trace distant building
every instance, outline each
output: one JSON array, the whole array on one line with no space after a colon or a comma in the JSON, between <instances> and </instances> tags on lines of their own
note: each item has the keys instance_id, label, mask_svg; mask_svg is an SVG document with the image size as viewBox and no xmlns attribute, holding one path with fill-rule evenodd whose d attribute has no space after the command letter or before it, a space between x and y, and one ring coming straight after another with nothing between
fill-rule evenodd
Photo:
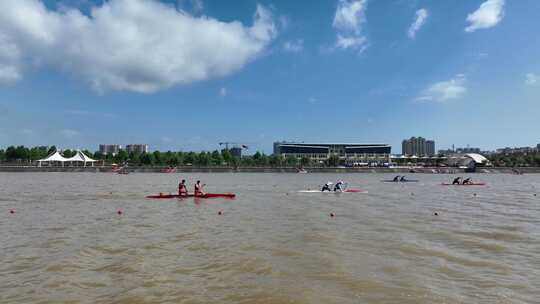
<instances>
[{"instance_id":1,"label":"distant building","mask_svg":"<svg viewBox=\"0 0 540 304\"><path fill-rule=\"evenodd\" d=\"M147 144L128 144L130 145L126 145L126 152L129 153L148 153L149 149Z\"/></svg>"},{"instance_id":2,"label":"distant building","mask_svg":"<svg viewBox=\"0 0 540 304\"><path fill-rule=\"evenodd\" d=\"M496 153L499 154L519 154L536 153L538 152L538 148L530 147L517 147L513 148L508 147L504 148L501 148L496 150Z\"/></svg>"},{"instance_id":3,"label":"distant building","mask_svg":"<svg viewBox=\"0 0 540 304\"><path fill-rule=\"evenodd\" d=\"M426 143L426 155L432 157L430 156L435 156L435 141L433 140L427 140Z\"/></svg>"},{"instance_id":4,"label":"distant building","mask_svg":"<svg viewBox=\"0 0 540 304\"><path fill-rule=\"evenodd\" d=\"M537 145L537 150L540 150L540 143L538 144Z\"/></svg>"},{"instance_id":5,"label":"distant building","mask_svg":"<svg viewBox=\"0 0 540 304\"><path fill-rule=\"evenodd\" d=\"M236 158L241 158L242 156L242 148L240 147L232 147L234 148L230 148L229 151L232 156Z\"/></svg>"},{"instance_id":6,"label":"distant building","mask_svg":"<svg viewBox=\"0 0 540 304\"><path fill-rule=\"evenodd\" d=\"M236 158L241 158L242 156L242 148L240 147L232 147L234 148L224 149L221 150L222 154L226 151L228 151L230 155Z\"/></svg>"},{"instance_id":7,"label":"distant building","mask_svg":"<svg viewBox=\"0 0 540 304\"><path fill-rule=\"evenodd\" d=\"M364 144L342 143L305 143L283 142L274 142L274 155L291 156L300 159L305 157L318 162L326 161L332 156L337 156L341 164L353 165L363 163L385 163L390 162L391 146L386 144Z\"/></svg>"},{"instance_id":8,"label":"distant building","mask_svg":"<svg viewBox=\"0 0 540 304\"><path fill-rule=\"evenodd\" d=\"M471 153L477 153L477 154L481 153L481 149L480 148L466 147L464 148L458 148L456 149L456 153L462 154Z\"/></svg>"},{"instance_id":9,"label":"distant building","mask_svg":"<svg viewBox=\"0 0 540 304\"><path fill-rule=\"evenodd\" d=\"M435 141L431 140L427 140L422 137L411 137L410 139L406 139L402 141L402 154L409 156L435 156Z\"/></svg>"},{"instance_id":10,"label":"distant building","mask_svg":"<svg viewBox=\"0 0 540 304\"><path fill-rule=\"evenodd\" d=\"M444 156L450 155L456 152L452 149L442 149L438 151L438 154Z\"/></svg>"},{"instance_id":11,"label":"distant building","mask_svg":"<svg viewBox=\"0 0 540 304\"><path fill-rule=\"evenodd\" d=\"M122 146L117 144L100 144L99 147L99 152L104 155L113 155L113 156L117 155L122 148Z\"/></svg>"}]
</instances>

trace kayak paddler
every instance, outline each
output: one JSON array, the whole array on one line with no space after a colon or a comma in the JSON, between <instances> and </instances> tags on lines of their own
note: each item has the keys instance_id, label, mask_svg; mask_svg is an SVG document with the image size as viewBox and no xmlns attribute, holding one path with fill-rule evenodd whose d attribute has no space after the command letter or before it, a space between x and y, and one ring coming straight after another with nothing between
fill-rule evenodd
<instances>
[{"instance_id":1,"label":"kayak paddler","mask_svg":"<svg viewBox=\"0 0 540 304\"><path fill-rule=\"evenodd\" d=\"M331 182L326 182L328 183L324 184L321 190L321 192L328 191L330 192L331 190L330 185L333 183Z\"/></svg>"},{"instance_id":2,"label":"kayak paddler","mask_svg":"<svg viewBox=\"0 0 540 304\"><path fill-rule=\"evenodd\" d=\"M201 185L200 180L198 180L195 185L194 188L194 195L197 196L201 196L205 194L202 190L202 188L206 185Z\"/></svg>"},{"instance_id":3,"label":"kayak paddler","mask_svg":"<svg viewBox=\"0 0 540 304\"><path fill-rule=\"evenodd\" d=\"M453 180L452 185L456 185L457 183L457 185L461 184L460 181L461 181L461 177L457 177Z\"/></svg>"},{"instance_id":4,"label":"kayak paddler","mask_svg":"<svg viewBox=\"0 0 540 304\"><path fill-rule=\"evenodd\" d=\"M471 184L472 183L472 179L470 177L466 179L461 183L465 185L466 184Z\"/></svg>"},{"instance_id":5,"label":"kayak paddler","mask_svg":"<svg viewBox=\"0 0 540 304\"><path fill-rule=\"evenodd\" d=\"M398 182L400 177L399 174L397 177L396 175L393 179L394 182Z\"/></svg>"},{"instance_id":6,"label":"kayak paddler","mask_svg":"<svg viewBox=\"0 0 540 304\"><path fill-rule=\"evenodd\" d=\"M400 182L405 182L408 180L404 177L406 176L402 176L400 180Z\"/></svg>"},{"instance_id":7,"label":"kayak paddler","mask_svg":"<svg viewBox=\"0 0 540 304\"><path fill-rule=\"evenodd\" d=\"M182 179L178 186L178 195L181 196L187 196L188 192L187 193L187 188L185 183L185 179Z\"/></svg>"},{"instance_id":8,"label":"kayak paddler","mask_svg":"<svg viewBox=\"0 0 540 304\"><path fill-rule=\"evenodd\" d=\"M334 188L334 192L341 191L339 192L343 191L343 190L342 186L344 185L343 181L339 180L340 181L336 182L336 184Z\"/></svg>"}]
</instances>

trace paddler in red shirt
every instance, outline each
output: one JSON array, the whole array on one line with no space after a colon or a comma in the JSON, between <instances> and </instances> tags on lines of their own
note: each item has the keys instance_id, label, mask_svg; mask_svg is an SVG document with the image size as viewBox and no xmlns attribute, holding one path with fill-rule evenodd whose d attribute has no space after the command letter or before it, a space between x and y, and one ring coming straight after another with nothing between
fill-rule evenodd
<instances>
[{"instance_id":1,"label":"paddler in red shirt","mask_svg":"<svg viewBox=\"0 0 540 304\"><path fill-rule=\"evenodd\" d=\"M181 196L187 196L187 188L185 184L185 180L184 179L179 183L178 188L178 195Z\"/></svg>"}]
</instances>

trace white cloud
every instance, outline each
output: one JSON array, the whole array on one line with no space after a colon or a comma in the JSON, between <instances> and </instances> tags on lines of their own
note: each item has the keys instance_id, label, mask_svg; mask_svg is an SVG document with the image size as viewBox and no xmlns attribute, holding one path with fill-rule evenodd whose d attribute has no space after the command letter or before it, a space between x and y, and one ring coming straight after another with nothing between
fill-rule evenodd
<instances>
[{"instance_id":1,"label":"white cloud","mask_svg":"<svg viewBox=\"0 0 540 304\"><path fill-rule=\"evenodd\" d=\"M505 0L488 0L483 3L480 6L476 11L468 15L467 20L470 24L465 29L466 32L473 32L479 29L483 29L490 28L496 25L503 19L504 15L504 9Z\"/></svg>"},{"instance_id":2,"label":"white cloud","mask_svg":"<svg viewBox=\"0 0 540 304\"><path fill-rule=\"evenodd\" d=\"M532 86L537 85L540 83L540 76L537 75L533 73L528 73L527 75L526 73L526 78L525 83Z\"/></svg>"},{"instance_id":3,"label":"white cloud","mask_svg":"<svg viewBox=\"0 0 540 304\"><path fill-rule=\"evenodd\" d=\"M333 24L334 28L340 31L347 32L353 32L359 34L361 30L361 25L366 21L365 15L365 11L367 7L367 0L340 0L334 17Z\"/></svg>"},{"instance_id":4,"label":"white cloud","mask_svg":"<svg viewBox=\"0 0 540 304\"><path fill-rule=\"evenodd\" d=\"M81 134L80 133L80 132L76 130L68 129L64 129L60 131L60 133L61 135L67 138L73 138Z\"/></svg>"},{"instance_id":5,"label":"white cloud","mask_svg":"<svg viewBox=\"0 0 540 304\"><path fill-rule=\"evenodd\" d=\"M364 51L367 46L367 40L365 37L349 36L342 36L338 34L336 45L336 47L343 49L354 48L359 49L360 53Z\"/></svg>"},{"instance_id":6,"label":"white cloud","mask_svg":"<svg viewBox=\"0 0 540 304\"><path fill-rule=\"evenodd\" d=\"M416 11L415 20L410 26L408 30L408 37L411 39L415 39L416 35L416 32L425 24L426 20L429 15L427 9L423 8Z\"/></svg>"},{"instance_id":7,"label":"white cloud","mask_svg":"<svg viewBox=\"0 0 540 304\"><path fill-rule=\"evenodd\" d=\"M226 88L225 87L221 87L223 88L220 88L219 94L221 97L225 97L228 93Z\"/></svg>"},{"instance_id":8,"label":"white cloud","mask_svg":"<svg viewBox=\"0 0 540 304\"><path fill-rule=\"evenodd\" d=\"M438 82L433 84L422 92L416 99L416 101L423 102L427 102L431 101L442 102L452 99L456 99L462 97L466 93L467 89L465 85L466 80L464 74L458 74L453 78L449 80Z\"/></svg>"},{"instance_id":9,"label":"white cloud","mask_svg":"<svg viewBox=\"0 0 540 304\"><path fill-rule=\"evenodd\" d=\"M288 52L296 53L302 51L304 46L303 40L301 39L297 39L299 40L292 41L288 41L284 42L283 46L283 50L287 51Z\"/></svg>"},{"instance_id":10,"label":"white cloud","mask_svg":"<svg viewBox=\"0 0 540 304\"><path fill-rule=\"evenodd\" d=\"M20 59L20 52L18 48L14 43L10 41L9 37L0 31L0 84L7 84L15 82L21 79L22 77L18 67Z\"/></svg>"},{"instance_id":11,"label":"white cloud","mask_svg":"<svg viewBox=\"0 0 540 304\"><path fill-rule=\"evenodd\" d=\"M89 16L83 15L79 10L70 8L60 11L48 10L40 0L1 0L0 5L0 82L12 82L21 78L23 69L29 66L52 66L83 78L99 91L116 90L125 90L146 93L173 86L225 76L238 70L264 52L277 33L271 13L258 4L252 26L245 26L238 21L224 22L208 17L196 17L155 0L110 0L97 7L93 7Z\"/></svg>"},{"instance_id":12,"label":"white cloud","mask_svg":"<svg viewBox=\"0 0 540 304\"><path fill-rule=\"evenodd\" d=\"M361 52L367 48L367 39L362 33L362 26L366 21L365 12L367 8L367 0L339 0L333 22L333 27L336 29L337 33L336 47L342 49L357 49Z\"/></svg>"}]
</instances>

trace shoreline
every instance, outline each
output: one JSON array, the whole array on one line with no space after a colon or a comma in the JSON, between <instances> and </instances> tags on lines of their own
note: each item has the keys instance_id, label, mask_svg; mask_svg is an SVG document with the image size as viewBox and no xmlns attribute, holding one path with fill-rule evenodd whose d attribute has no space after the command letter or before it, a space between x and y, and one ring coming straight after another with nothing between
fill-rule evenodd
<instances>
[{"instance_id":1,"label":"shoreline","mask_svg":"<svg viewBox=\"0 0 540 304\"><path fill-rule=\"evenodd\" d=\"M414 173L433 174L451 174L466 173L464 169L448 167L399 168L378 168L362 167L350 168L328 167L306 167L305 169L308 173L393 173L410 174ZM297 169L292 167L241 167L237 168L229 167L176 167L176 173L297 173ZM22 173L35 172L68 172L79 173L83 172L92 173L112 173L112 166L86 167L48 167L26 166L0 166L0 172ZM513 174L514 168L506 167L487 167L485 168L479 168L473 173L490 174ZM126 169L129 173L160 173L168 167L138 167L134 166ZM517 169L525 174L540 173L540 167L525 167Z\"/></svg>"}]
</instances>

